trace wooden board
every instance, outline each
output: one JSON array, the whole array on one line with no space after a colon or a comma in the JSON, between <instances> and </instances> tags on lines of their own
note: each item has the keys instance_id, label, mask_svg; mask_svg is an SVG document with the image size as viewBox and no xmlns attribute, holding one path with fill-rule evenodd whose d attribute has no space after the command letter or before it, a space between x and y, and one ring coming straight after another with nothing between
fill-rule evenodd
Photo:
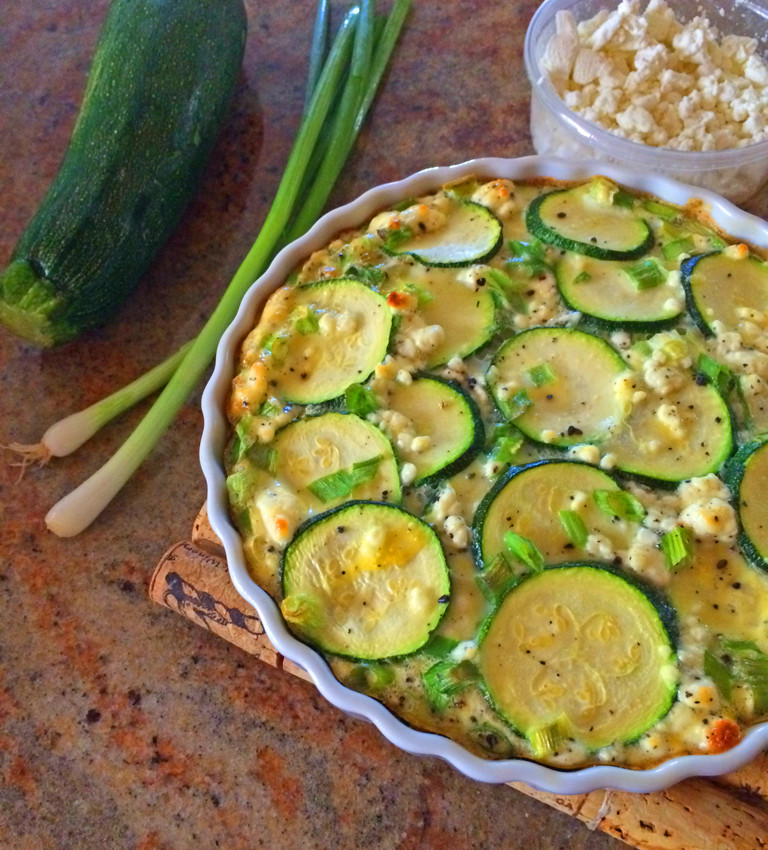
<instances>
[{"instance_id":1,"label":"wooden board","mask_svg":"<svg viewBox=\"0 0 768 850\"><path fill-rule=\"evenodd\" d=\"M764 752L755 760L739 770L715 779L688 779L664 791L645 794L603 790L571 796L538 791L522 783L510 783L511 787L578 819L591 829L598 829L642 850L768 850L768 752ZM230 579L222 547L211 527L204 506L194 524L190 540L177 543L169 548L157 566L150 585L150 597L267 663L305 679L309 678L303 670L279 654L268 640L255 610L237 593Z\"/></svg>"}]
</instances>

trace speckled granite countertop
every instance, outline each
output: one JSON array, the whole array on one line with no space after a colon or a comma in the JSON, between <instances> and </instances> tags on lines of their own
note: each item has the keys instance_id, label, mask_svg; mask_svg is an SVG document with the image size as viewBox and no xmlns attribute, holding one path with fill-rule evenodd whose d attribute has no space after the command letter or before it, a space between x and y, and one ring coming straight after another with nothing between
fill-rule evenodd
<instances>
[{"instance_id":1,"label":"speckled granite countertop","mask_svg":"<svg viewBox=\"0 0 768 850\"><path fill-rule=\"evenodd\" d=\"M166 546L187 536L205 493L196 455L202 422L196 393L145 465L97 522L77 539L60 540L46 531L43 517L52 503L102 463L136 424L143 407L114 423L77 456L19 475L4 456L0 473L0 848L52 848L340 848L606 848L624 845L506 787L489 787L467 780L440 762L400 754L373 727L340 714L303 681L268 667L147 600L147 583ZM300 112L314 2L248 2L250 32L246 60L233 112L195 201L135 297L109 326L59 350L41 352L0 331L0 442L34 442L57 417L96 400L160 360L195 333L250 245L275 188ZM333 201L346 201L376 183L404 176L419 168L484 155L520 155L532 152L528 130L528 88L521 61L524 33L537 2L417 1L383 92ZM105 0L3 0L0 24L0 264L4 262L55 171L75 116Z\"/></svg>"}]
</instances>

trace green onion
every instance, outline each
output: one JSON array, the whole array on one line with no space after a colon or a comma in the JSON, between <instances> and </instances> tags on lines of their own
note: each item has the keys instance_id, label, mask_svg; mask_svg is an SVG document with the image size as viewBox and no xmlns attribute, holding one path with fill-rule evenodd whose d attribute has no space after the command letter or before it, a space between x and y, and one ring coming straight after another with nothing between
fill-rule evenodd
<instances>
[{"instance_id":1,"label":"green onion","mask_svg":"<svg viewBox=\"0 0 768 850\"><path fill-rule=\"evenodd\" d=\"M519 313L523 313L527 312L527 305L522 295L523 285L520 281L515 280L499 268L490 267L485 270L484 275L490 283L493 293L505 300L509 307Z\"/></svg>"},{"instance_id":2,"label":"green onion","mask_svg":"<svg viewBox=\"0 0 768 850\"><path fill-rule=\"evenodd\" d=\"M275 416L276 414L280 412L280 408L276 405L268 401L264 401L260 406L258 412L260 416L267 417Z\"/></svg>"},{"instance_id":3,"label":"green onion","mask_svg":"<svg viewBox=\"0 0 768 850\"><path fill-rule=\"evenodd\" d=\"M628 276L638 290L641 291L656 287L666 282L669 273L667 269L662 265L655 258L651 257L640 261L632 266L623 269L624 273Z\"/></svg>"},{"instance_id":4,"label":"green onion","mask_svg":"<svg viewBox=\"0 0 768 850\"><path fill-rule=\"evenodd\" d=\"M300 235L319 215L359 131L387 64L409 6L409 0L396 0L377 43L372 66L368 61L372 39L371 14L354 9L345 17L334 39L301 123L274 200L255 242L231 281L224 295L148 413L112 458L86 481L51 508L46 517L47 528L60 536L74 536L87 527L116 495L151 451L183 405L211 362L220 338L234 317L246 290L263 272L288 235ZM307 170L327 121L333 110L341 81L345 81L341 99L344 104L335 111L334 132L324 137L327 146L334 148L333 157L325 153L318 171ZM356 94L356 107L351 124L339 122L342 117L347 118L351 96L347 90ZM305 195L301 192L307 173L312 177L312 185Z\"/></svg>"},{"instance_id":5,"label":"green onion","mask_svg":"<svg viewBox=\"0 0 768 850\"><path fill-rule=\"evenodd\" d=\"M641 522L646 515L646 511L641 502L631 494L625 491L619 490L598 489L593 492L593 498L599 509L606 515L634 522Z\"/></svg>"},{"instance_id":6,"label":"green onion","mask_svg":"<svg viewBox=\"0 0 768 850\"><path fill-rule=\"evenodd\" d=\"M348 469L343 469L322 477L306 486L315 496L325 503L346 497L358 486L371 480L376 476L381 459L381 455L366 460L358 462Z\"/></svg>"},{"instance_id":7,"label":"green onion","mask_svg":"<svg viewBox=\"0 0 768 850\"><path fill-rule=\"evenodd\" d=\"M660 202L648 199L644 201L643 205L647 211L655 215L663 221L673 221L679 219L680 211L676 208Z\"/></svg>"},{"instance_id":8,"label":"green onion","mask_svg":"<svg viewBox=\"0 0 768 850\"><path fill-rule=\"evenodd\" d=\"M564 717L557 720L532 729L528 737L535 756L539 758L550 755L557 751L558 747L562 745L563 741L567 734L567 721Z\"/></svg>"},{"instance_id":9,"label":"green onion","mask_svg":"<svg viewBox=\"0 0 768 850\"><path fill-rule=\"evenodd\" d=\"M768 709L768 655L760 649L754 641L741 640L722 638L721 643L722 649L731 659L733 677L748 686L752 692L755 705L755 711L760 714Z\"/></svg>"},{"instance_id":10,"label":"green onion","mask_svg":"<svg viewBox=\"0 0 768 850\"><path fill-rule=\"evenodd\" d=\"M544 244L537 238L528 243L514 240L508 241L508 247L512 255L512 261L506 266L509 268L522 270L526 276L530 278L553 270L548 260Z\"/></svg>"},{"instance_id":11,"label":"green onion","mask_svg":"<svg viewBox=\"0 0 768 850\"><path fill-rule=\"evenodd\" d=\"M351 384L345 391L345 398L347 411L363 418L379 409L379 405L374 392L370 389L360 384Z\"/></svg>"},{"instance_id":12,"label":"green onion","mask_svg":"<svg viewBox=\"0 0 768 850\"><path fill-rule=\"evenodd\" d=\"M733 372L726 366L720 363L708 355L701 353L696 361L696 372L705 377L717 390L721 395L725 396L735 387L736 381Z\"/></svg>"},{"instance_id":13,"label":"green onion","mask_svg":"<svg viewBox=\"0 0 768 850\"><path fill-rule=\"evenodd\" d=\"M525 441L524 435L519 430L509 423L498 423L494 428L490 445L490 459L501 464L510 464L514 462Z\"/></svg>"},{"instance_id":14,"label":"green onion","mask_svg":"<svg viewBox=\"0 0 768 850\"><path fill-rule=\"evenodd\" d=\"M573 280L573 284L579 284L587 282L592 279L592 275L584 269L576 275Z\"/></svg>"},{"instance_id":15,"label":"green onion","mask_svg":"<svg viewBox=\"0 0 768 850\"><path fill-rule=\"evenodd\" d=\"M479 673L476 667L468 661L455 662L451 660L444 660L437 663L424 672L422 680L429 702L436 710L444 710L449 704L454 696L479 680Z\"/></svg>"},{"instance_id":16,"label":"green onion","mask_svg":"<svg viewBox=\"0 0 768 850\"><path fill-rule=\"evenodd\" d=\"M22 456L19 465L23 469L31 463L45 464L53 457L64 457L74 452L107 423L152 393L164 386L182 362L192 344L190 341L167 359L137 379L96 403L55 423L46 430L38 444L11 443L6 448Z\"/></svg>"},{"instance_id":17,"label":"green onion","mask_svg":"<svg viewBox=\"0 0 768 850\"><path fill-rule=\"evenodd\" d=\"M542 363L528 370L527 374L534 385L538 387L546 385L553 382L556 378L556 375L548 364Z\"/></svg>"},{"instance_id":18,"label":"green onion","mask_svg":"<svg viewBox=\"0 0 768 850\"><path fill-rule=\"evenodd\" d=\"M443 635L437 634L433 634L425 646L420 650L425 654L434 658L444 658L450 654L458 645L459 641L453 638L449 638Z\"/></svg>"},{"instance_id":19,"label":"green onion","mask_svg":"<svg viewBox=\"0 0 768 850\"><path fill-rule=\"evenodd\" d=\"M582 518L573 510L559 510L558 517L566 535L573 544L580 547L584 546L588 537L588 532L585 524Z\"/></svg>"},{"instance_id":20,"label":"green onion","mask_svg":"<svg viewBox=\"0 0 768 850\"><path fill-rule=\"evenodd\" d=\"M690 236L685 236L666 243L662 247L662 254L665 260L676 260L682 254L692 254L695 250L695 244L693 240Z\"/></svg>"},{"instance_id":21,"label":"green onion","mask_svg":"<svg viewBox=\"0 0 768 850\"><path fill-rule=\"evenodd\" d=\"M517 580L517 576L511 569L504 555L499 553L488 566L476 575L476 583L483 594L490 602L494 604L504 597L508 591Z\"/></svg>"},{"instance_id":22,"label":"green onion","mask_svg":"<svg viewBox=\"0 0 768 850\"><path fill-rule=\"evenodd\" d=\"M521 389L515 393L511 401L506 403L506 414L508 419L512 420L517 418L533 403L525 389Z\"/></svg>"},{"instance_id":23,"label":"green onion","mask_svg":"<svg viewBox=\"0 0 768 850\"><path fill-rule=\"evenodd\" d=\"M708 649L704 655L703 672L711 678L720 692L726 699L730 698L732 690L732 680L731 671L727 664L719 657Z\"/></svg>"},{"instance_id":24,"label":"green onion","mask_svg":"<svg viewBox=\"0 0 768 850\"><path fill-rule=\"evenodd\" d=\"M319 330L319 319L314 311L308 310L302 315L297 316L293 321L293 325L296 331L302 335L307 335L315 333Z\"/></svg>"},{"instance_id":25,"label":"green onion","mask_svg":"<svg viewBox=\"0 0 768 850\"><path fill-rule=\"evenodd\" d=\"M393 682L395 677L392 667L383 663L369 662L355 665L344 678L349 686L359 690L363 689L380 690Z\"/></svg>"},{"instance_id":26,"label":"green onion","mask_svg":"<svg viewBox=\"0 0 768 850\"><path fill-rule=\"evenodd\" d=\"M665 557L667 567L671 570L675 570L689 564L693 554L693 538L690 528L679 526L663 535L661 541L661 549Z\"/></svg>"},{"instance_id":27,"label":"green onion","mask_svg":"<svg viewBox=\"0 0 768 850\"><path fill-rule=\"evenodd\" d=\"M504 541L507 549L511 555L520 561L533 572L541 572L544 567L544 558L541 552L531 540L512 531L507 531L504 537Z\"/></svg>"},{"instance_id":28,"label":"green onion","mask_svg":"<svg viewBox=\"0 0 768 850\"><path fill-rule=\"evenodd\" d=\"M632 208L635 204L635 199L632 195L620 189L613 195L613 205L625 208Z\"/></svg>"}]
</instances>

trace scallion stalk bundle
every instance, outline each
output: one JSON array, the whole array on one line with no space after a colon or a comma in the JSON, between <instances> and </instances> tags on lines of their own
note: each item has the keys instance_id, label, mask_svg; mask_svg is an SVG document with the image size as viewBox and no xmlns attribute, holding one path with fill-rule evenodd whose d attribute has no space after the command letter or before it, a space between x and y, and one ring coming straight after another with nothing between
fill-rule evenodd
<instances>
[{"instance_id":1,"label":"scallion stalk bundle","mask_svg":"<svg viewBox=\"0 0 768 850\"><path fill-rule=\"evenodd\" d=\"M327 2L320 0L315 25L304 115L273 202L257 238L204 327L193 341L158 368L155 385L140 384L144 396L158 388L157 377L170 376L166 385L137 427L113 456L87 480L52 507L45 518L48 528L61 537L74 536L89 526L126 483L165 432L211 362L221 336L234 317L248 288L264 271L282 245L300 236L319 217L358 135L387 66L410 5L410 0L396 0L387 16L376 15L372 0L363 0L346 14L326 52L329 14ZM114 411L109 418L119 413L112 396L89 409L93 423L102 422L100 403ZM124 410L142 396L120 396Z\"/></svg>"}]
</instances>

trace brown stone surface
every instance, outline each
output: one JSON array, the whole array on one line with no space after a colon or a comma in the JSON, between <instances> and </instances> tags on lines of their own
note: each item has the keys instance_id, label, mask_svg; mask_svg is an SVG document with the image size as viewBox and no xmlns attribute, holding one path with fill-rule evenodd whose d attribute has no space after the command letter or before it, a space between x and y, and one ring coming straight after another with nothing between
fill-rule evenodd
<instances>
[{"instance_id":1,"label":"brown stone surface","mask_svg":"<svg viewBox=\"0 0 768 850\"><path fill-rule=\"evenodd\" d=\"M75 539L60 540L44 529L46 509L102 463L138 422L142 406L112 424L76 455L20 476L4 453L0 480L0 848L256 848L513 848L606 848L624 845L508 787L487 787L464 778L443 763L400 753L370 726L339 713L306 682L268 667L148 600L147 585L161 554L176 540L186 539L205 493L196 455L202 424L198 389L136 476L92 527ZM314 4L311 0L248 2L250 40L234 109L193 205L131 301L108 326L56 351L39 351L0 330L0 443L36 441L50 423L137 376L196 333L250 245L275 189L300 113ZM532 152L527 126L528 88L522 65L523 36L536 2L417 1L381 98L332 200L343 202L378 182L401 177L419 168L484 155L520 155ZM0 18L0 264L4 264L57 167L76 113L105 0L3 0Z\"/></svg>"}]
</instances>

